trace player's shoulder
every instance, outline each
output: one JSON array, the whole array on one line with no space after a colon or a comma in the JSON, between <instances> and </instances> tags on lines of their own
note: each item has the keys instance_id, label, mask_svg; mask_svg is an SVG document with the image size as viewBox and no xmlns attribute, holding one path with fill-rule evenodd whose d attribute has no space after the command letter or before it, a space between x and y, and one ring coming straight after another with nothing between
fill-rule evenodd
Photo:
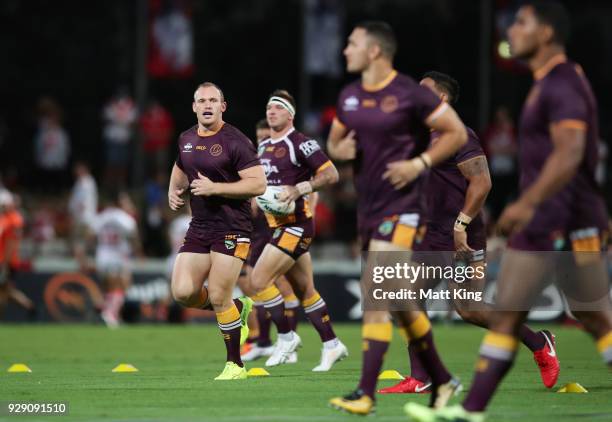
<instances>
[{"instance_id":1,"label":"player's shoulder","mask_svg":"<svg viewBox=\"0 0 612 422\"><path fill-rule=\"evenodd\" d=\"M295 148L299 150L307 157L311 155L315 152L321 150L321 148L317 140L298 131L294 129L287 137L294 146Z\"/></svg>"},{"instance_id":2,"label":"player's shoulder","mask_svg":"<svg viewBox=\"0 0 612 422\"><path fill-rule=\"evenodd\" d=\"M293 131L289 133L286 137L286 139L287 139L294 144L301 144L299 143L312 139L301 132L297 130L293 130Z\"/></svg>"},{"instance_id":3,"label":"player's shoulder","mask_svg":"<svg viewBox=\"0 0 612 422\"><path fill-rule=\"evenodd\" d=\"M555 66L543 79L544 88L549 88L550 90L554 90L564 86L570 85L578 87L582 85L581 80L586 77L580 65L572 61L565 61Z\"/></svg>"},{"instance_id":4,"label":"player's shoulder","mask_svg":"<svg viewBox=\"0 0 612 422\"><path fill-rule=\"evenodd\" d=\"M224 124L219 133L222 135L222 139L226 142L231 142L235 146L244 146L244 145L255 148L253 142L240 130L236 127L228 123L224 123Z\"/></svg>"},{"instance_id":5,"label":"player's shoulder","mask_svg":"<svg viewBox=\"0 0 612 422\"><path fill-rule=\"evenodd\" d=\"M348 83L341 89L339 97L341 98L353 95L358 95L363 91L361 83L361 78L358 78Z\"/></svg>"}]
</instances>

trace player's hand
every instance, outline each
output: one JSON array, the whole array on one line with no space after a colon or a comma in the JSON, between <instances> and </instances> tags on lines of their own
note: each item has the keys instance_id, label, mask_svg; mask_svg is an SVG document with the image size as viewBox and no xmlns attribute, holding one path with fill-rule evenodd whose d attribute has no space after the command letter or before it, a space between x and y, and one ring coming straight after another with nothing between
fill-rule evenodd
<instances>
[{"instance_id":1,"label":"player's hand","mask_svg":"<svg viewBox=\"0 0 612 422\"><path fill-rule=\"evenodd\" d=\"M523 229L532 219L535 212L535 207L526 201L520 199L506 207L499 218L497 226L500 233L504 235L509 235L517 232Z\"/></svg>"},{"instance_id":2,"label":"player's hand","mask_svg":"<svg viewBox=\"0 0 612 422\"><path fill-rule=\"evenodd\" d=\"M289 185L285 186L284 190L277 195L277 199L281 202L284 202L289 203L298 199L301 195L299 191L295 186Z\"/></svg>"},{"instance_id":3,"label":"player's hand","mask_svg":"<svg viewBox=\"0 0 612 422\"><path fill-rule=\"evenodd\" d=\"M469 246L467 242L467 233L466 231L462 231L454 230L454 240L455 250L458 252L472 252L475 250L470 247Z\"/></svg>"},{"instance_id":4,"label":"player's hand","mask_svg":"<svg viewBox=\"0 0 612 422\"><path fill-rule=\"evenodd\" d=\"M183 189L170 190L168 193L168 200L171 210L176 211L181 208L185 205L185 201L181 198L181 196L185 191L184 187Z\"/></svg>"},{"instance_id":5,"label":"player's hand","mask_svg":"<svg viewBox=\"0 0 612 422\"><path fill-rule=\"evenodd\" d=\"M211 196L216 194L215 187L215 183L213 182L205 176L198 172L198 178L193 180L191 184L191 194L198 196Z\"/></svg>"},{"instance_id":6,"label":"player's hand","mask_svg":"<svg viewBox=\"0 0 612 422\"><path fill-rule=\"evenodd\" d=\"M388 180L394 187L397 190L401 189L418 177L423 170L423 166L419 165L414 159L410 160L404 160L392 162L387 164L387 169L382 176L383 180Z\"/></svg>"},{"instance_id":7,"label":"player's hand","mask_svg":"<svg viewBox=\"0 0 612 422\"><path fill-rule=\"evenodd\" d=\"M334 152L333 157L339 160L346 161L355 159L356 155L357 148L356 146L355 131L351 130L345 137L339 140L336 144L334 148Z\"/></svg>"}]
</instances>

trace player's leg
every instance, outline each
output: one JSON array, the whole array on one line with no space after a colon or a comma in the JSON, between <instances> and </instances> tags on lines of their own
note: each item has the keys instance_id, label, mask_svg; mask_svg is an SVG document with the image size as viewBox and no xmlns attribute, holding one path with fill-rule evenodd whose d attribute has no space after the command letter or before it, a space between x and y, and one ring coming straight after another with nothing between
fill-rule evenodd
<instances>
[{"instance_id":1,"label":"player's leg","mask_svg":"<svg viewBox=\"0 0 612 422\"><path fill-rule=\"evenodd\" d=\"M220 330L224 339L227 353L225 370L215 380L221 380L246 379L246 372L240 356L241 318L242 305L240 301L233 300L232 295L242 267L242 260L236 257L211 250L210 257L211 265L208 277L208 287L209 299L215 313Z\"/></svg>"},{"instance_id":2,"label":"player's leg","mask_svg":"<svg viewBox=\"0 0 612 422\"><path fill-rule=\"evenodd\" d=\"M269 357L273 352L274 348L270 336L272 322L271 317L265 308L263 302L255 301L253 306L254 310L249 316L257 320L258 334L257 339L251 348L243 353L241 355L243 361L252 361L262 357ZM254 291L252 289L252 275L253 267L247 264L246 268L247 278L249 285L248 291L255 297Z\"/></svg>"},{"instance_id":3,"label":"player's leg","mask_svg":"<svg viewBox=\"0 0 612 422\"><path fill-rule=\"evenodd\" d=\"M285 311L284 301L280 292L274 284L274 280L287 272L295 263L294 259L276 246L268 244L259 258L253 270L251 281L253 289L257 294L253 297L253 301L263 303L277 329L278 337L276 348L266 363L267 366L275 366L287 362L291 354L301 344L301 340L297 334L291 330Z\"/></svg>"},{"instance_id":4,"label":"player's leg","mask_svg":"<svg viewBox=\"0 0 612 422\"><path fill-rule=\"evenodd\" d=\"M211 262L210 253L180 252L176 258L172 274L171 287L172 296L176 302L185 307L201 309L211 309L208 291L204 286L204 282L208 277L212 263Z\"/></svg>"},{"instance_id":5,"label":"player's leg","mask_svg":"<svg viewBox=\"0 0 612 422\"><path fill-rule=\"evenodd\" d=\"M304 252L297 260L294 265L290 268L286 274L287 279L298 296L302 298L302 305L307 317L320 336L323 346L321 361L312 371L319 372L330 370L334 363L348 356L348 350L337 337L333 329L327 306L325 302L316 289L314 283L311 257L309 252Z\"/></svg>"},{"instance_id":6,"label":"player's leg","mask_svg":"<svg viewBox=\"0 0 612 422\"><path fill-rule=\"evenodd\" d=\"M449 281L450 290L467 294L453 295L452 303L456 311L464 321L483 328L489 328L489 322L493 316L493 307L483 301L475 301L471 298L470 293L484 294L486 282L485 268L485 261L477 258L483 255L485 251L477 251L472 254L469 265L473 268L474 277L459 284L453 280ZM521 324L518 334L519 339L534 355L534 360L538 366L543 384L548 388L552 388L558 380L560 368L555 346L555 337L550 331L546 330L535 332L525 324Z\"/></svg>"},{"instance_id":7,"label":"player's leg","mask_svg":"<svg viewBox=\"0 0 612 422\"><path fill-rule=\"evenodd\" d=\"M489 330L481 344L474 377L470 390L462 404L441 410L440 414L450 414L463 417L467 420L484 417L483 413L502 380L513 365L519 342L518 333L526 317L533 300L541 290L543 277L551 268L550 263L544 255L508 249L502 260L497 287L497 300L496 309L489 322ZM406 413L415 420L435 420L431 410L415 403L408 403L405 408Z\"/></svg>"},{"instance_id":8,"label":"player's leg","mask_svg":"<svg viewBox=\"0 0 612 422\"><path fill-rule=\"evenodd\" d=\"M297 332L298 317L297 310L300 305L300 299L304 300L301 297L299 300L291 285L285 277L281 276L275 280L275 284L279 290L283 298L285 307L285 312L289 321L289 325L291 330Z\"/></svg>"},{"instance_id":9,"label":"player's leg","mask_svg":"<svg viewBox=\"0 0 612 422\"><path fill-rule=\"evenodd\" d=\"M259 326L255 312L249 312L247 317L248 335L244 343L241 348L241 356L249 352L254 346L259 334ZM249 297L255 294L251 291L251 287L246 270L246 265L243 265L238 279L237 284L244 296Z\"/></svg>"},{"instance_id":10,"label":"player's leg","mask_svg":"<svg viewBox=\"0 0 612 422\"><path fill-rule=\"evenodd\" d=\"M588 231L582 230L578 232L572 233L574 257L573 272L571 277L566 278L567 282L561 285L564 292L570 309L574 315L584 326L587 332L592 336L596 343L597 349L605 363L612 368L612 306L609 293L609 279L605 260L601 253L601 240L592 235L588 237Z\"/></svg>"}]
</instances>

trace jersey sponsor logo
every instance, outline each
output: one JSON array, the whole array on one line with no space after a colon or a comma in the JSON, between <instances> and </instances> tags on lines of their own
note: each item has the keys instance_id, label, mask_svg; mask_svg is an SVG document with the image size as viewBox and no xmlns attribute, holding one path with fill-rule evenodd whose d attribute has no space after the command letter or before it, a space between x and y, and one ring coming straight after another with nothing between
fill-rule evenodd
<instances>
[{"instance_id":1,"label":"jersey sponsor logo","mask_svg":"<svg viewBox=\"0 0 612 422\"><path fill-rule=\"evenodd\" d=\"M193 145L190 143L186 143L188 144L185 144L183 148L183 152L191 152L193 148Z\"/></svg>"},{"instance_id":2,"label":"jersey sponsor logo","mask_svg":"<svg viewBox=\"0 0 612 422\"><path fill-rule=\"evenodd\" d=\"M397 110L399 102L398 101L397 97L393 95L388 95L383 98L380 104L381 110L385 113L391 113Z\"/></svg>"},{"instance_id":3,"label":"jersey sponsor logo","mask_svg":"<svg viewBox=\"0 0 612 422\"><path fill-rule=\"evenodd\" d=\"M358 109L359 105L359 99L355 96L350 96L344 100L343 107L343 111L354 111Z\"/></svg>"},{"instance_id":4,"label":"jersey sponsor logo","mask_svg":"<svg viewBox=\"0 0 612 422\"><path fill-rule=\"evenodd\" d=\"M376 107L377 103L375 99L363 99L362 102L362 107L367 108L374 108Z\"/></svg>"},{"instance_id":5,"label":"jersey sponsor logo","mask_svg":"<svg viewBox=\"0 0 612 422\"><path fill-rule=\"evenodd\" d=\"M380 224L378 230L381 235L386 236L390 234L393 230L394 226L394 222L387 220L389 221L385 221Z\"/></svg>"},{"instance_id":6,"label":"jersey sponsor logo","mask_svg":"<svg viewBox=\"0 0 612 422\"><path fill-rule=\"evenodd\" d=\"M210 149L210 154L215 157L221 155L222 151L222 146L219 144L214 144Z\"/></svg>"},{"instance_id":7,"label":"jersey sponsor logo","mask_svg":"<svg viewBox=\"0 0 612 422\"><path fill-rule=\"evenodd\" d=\"M278 167L274 165L271 164L271 159L266 159L262 158L261 157L260 162L264 168L264 169L266 176L268 176L274 173L279 173Z\"/></svg>"},{"instance_id":8,"label":"jersey sponsor logo","mask_svg":"<svg viewBox=\"0 0 612 422\"><path fill-rule=\"evenodd\" d=\"M306 157L312 156L311 155L316 152L320 150L320 146L316 140L309 140L302 142L299 146L299 148Z\"/></svg>"},{"instance_id":9,"label":"jersey sponsor logo","mask_svg":"<svg viewBox=\"0 0 612 422\"><path fill-rule=\"evenodd\" d=\"M274 152L274 156L277 158L283 158L287 153L287 149L283 147L278 147Z\"/></svg>"},{"instance_id":10,"label":"jersey sponsor logo","mask_svg":"<svg viewBox=\"0 0 612 422\"><path fill-rule=\"evenodd\" d=\"M197 150L203 151L207 149L206 146L200 145L199 145L194 148Z\"/></svg>"}]
</instances>

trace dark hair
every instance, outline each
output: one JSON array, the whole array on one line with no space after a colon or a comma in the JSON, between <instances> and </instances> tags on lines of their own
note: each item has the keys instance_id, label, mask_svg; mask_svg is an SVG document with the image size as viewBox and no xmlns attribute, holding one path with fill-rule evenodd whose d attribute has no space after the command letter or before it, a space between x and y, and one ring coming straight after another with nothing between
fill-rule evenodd
<instances>
[{"instance_id":1,"label":"dark hair","mask_svg":"<svg viewBox=\"0 0 612 422\"><path fill-rule=\"evenodd\" d=\"M268 129L270 128L268 123L266 119L262 119L257 122L255 127L257 131L258 130L263 129Z\"/></svg>"},{"instance_id":2,"label":"dark hair","mask_svg":"<svg viewBox=\"0 0 612 422\"><path fill-rule=\"evenodd\" d=\"M423 75L421 79L429 78L433 80L438 88L448 95L448 102L452 104L456 103L459 98L460 92L460 88L459 84L456 79L452 78L451 76L441 72L435 71L429 71Z\"/></svg>"},{"instance_id":3,"label":"dark hair","mask_svg":"<svg viewBox=\"0 0 612 422\"><path fill-rule=\"evenodd\" d=\"M296 108L296 103L294 97L286 90L281 89L277 89L271 93L269 98L276 96L284 99L290 103L293 107L295 110Z\"/></svg>"},{"instance_id":4,"label":"dark hair","mask_svg":"<svg viewBox=\"0 0 612 422\"><path fill-rule=\"evenodd\" d=\"M562 45L566 43L570 33L570 19L569 14L564 5L557 1L551 0L528 0L522 6L531 6L538 21L543 24L550 25L554 30L553 41Z\"/></svg>"},{"instance_id":5,"label":"dark hair","mask_svg":"<svg viewBox=\"0 0 612 422\"><path fill-rule=\"evenodd\" d=\"M387 23L383 21L365 21L357 25L356 28L361 28L366 30L367 34L374 38L380 47L383 55L391 59L393 58L397 50L397 41L392 27Z\"/></svg>"},{"instance_id":6,"label":"dark hair","mask_svg":"<svg viewBox=\"0 0 612 422\"><path fill-rule=\"evenodd\" d=\"M220 93L220 96L221 102L224 102L225 100L224 94L221 88L216 84L212 82L207 81L198 85L195 91L200 88L213 87L217 89Z\"/></svg>"}]
</instances>

